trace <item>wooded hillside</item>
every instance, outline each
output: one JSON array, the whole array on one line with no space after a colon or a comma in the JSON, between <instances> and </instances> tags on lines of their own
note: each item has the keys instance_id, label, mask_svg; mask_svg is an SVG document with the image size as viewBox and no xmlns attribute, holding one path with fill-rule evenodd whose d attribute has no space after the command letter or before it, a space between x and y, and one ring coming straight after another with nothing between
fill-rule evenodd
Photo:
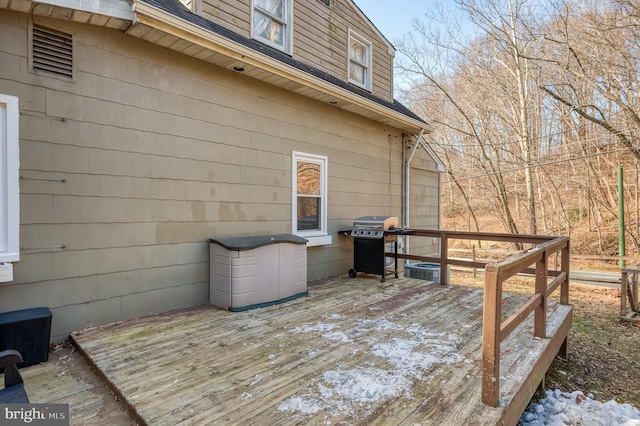
<instances>
[{"instance_id":1,"label":"wooded hillside","mask_svg":"<svg viewBox=\"0 0 640 426\"><path fill-rule=\"evenodd\" d=\"M572 236L574 253L615 255L618 251L618 167L623 166L627 253L638 253L638 194L640 178L640 103L638 96L640 69L640 2L633 0L556 1L496 0L456 0L456 7L448 13L436 10L429 16L416 19L412 33L396 43L399 53L398 68L403 82L402 99L435 127L428 140L449 169L442 181L442 213L447 227L472 230L491 230L514 233L562 234Z\"/></svg>"}]
</instances>

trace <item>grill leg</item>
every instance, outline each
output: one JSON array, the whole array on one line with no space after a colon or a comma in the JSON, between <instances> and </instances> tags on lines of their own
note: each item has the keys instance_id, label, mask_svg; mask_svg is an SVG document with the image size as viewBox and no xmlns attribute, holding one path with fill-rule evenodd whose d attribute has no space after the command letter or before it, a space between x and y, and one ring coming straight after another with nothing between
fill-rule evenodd
<instances>
[{"instance_id":1,"label":"grill leg","mask_svg":"<svg viewBox=\"0 0 640 426\"><path fill-rule=\"evenodd\" d=\"M397 239L394 243L394 267L395 273L394 277L397 278L398 278L398 256L397 258L398 250L398 244Z\"/></svg>"}]
</instances>

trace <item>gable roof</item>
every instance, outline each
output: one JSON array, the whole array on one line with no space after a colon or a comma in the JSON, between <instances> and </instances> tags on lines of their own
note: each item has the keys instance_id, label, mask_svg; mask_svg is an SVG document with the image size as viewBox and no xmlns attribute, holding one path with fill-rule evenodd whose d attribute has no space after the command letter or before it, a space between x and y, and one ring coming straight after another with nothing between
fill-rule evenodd
<instances>
[{"instance_id":1,"label":"gable roof","mask_svg":"<svg viewBox=\"0 0 640 426\"><path fill-rule=\"evenodd\" d=\"M385 36L376 26L364 13L356 3L352 0L347 0L354 10L368 25L378 36L382 39L389 49L391 54L395 57L396 50L392 43Z\"/></svg>"},{"instance_id":2,"label":"gable roof","mask_svg":"<svg viewBox=\"0 0 640 426\"><path fill-rule=\"evenodd\" d=\"M138 0L138 3L143 3L216 35L220 36L260 54L265 55L283 64L287 65L330 84L402 115L410 119L415 127L430 130L429 124L410 110L396 99L391 102L374 95L367 91L351 84L301 61L295 59L283 52L252 39L243 36L191 12L179 0ZM136 12L135 1L134 3L134 12Z\"/></svg>"}]
</instances>

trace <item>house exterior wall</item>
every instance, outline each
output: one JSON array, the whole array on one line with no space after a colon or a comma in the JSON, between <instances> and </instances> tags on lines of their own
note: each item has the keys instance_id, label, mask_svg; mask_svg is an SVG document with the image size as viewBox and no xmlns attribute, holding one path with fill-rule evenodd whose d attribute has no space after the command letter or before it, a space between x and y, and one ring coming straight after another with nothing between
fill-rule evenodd
<instances>
[{"instance_id":1,"label":"house exterior wall","mask_svg":"<svg viewBox=\"0 0 640 426\"><path fill-rule=\"evenodd\" d=\"M419 149L414 157L411 164L410 175L410 227L418 229L440 229L440 220L439 216L440 210L440 172L437 171L435 162L424 150ZM440 249L439 241L428 238L410 238L409 246L411 254L425 255L439 253Z\"/></svg>"},{"instance_id":2,"label":"house exterior wall","mask_svg":"<svg viewBox=\"0 0 640 426\"><path fill-rule=\"evenodd\" d=\"M347 82L348 52L348 30L353 30L372 43L372 94L389 101L393 100L393 55L384 41L365 19L356 13L349 0L332 0L330 7L320 0L311 0L307 1L294 1L293 18L293 58L314 66ZM246 37L251 38L251 0L225 0L217 1L203 0L203 11L202 16L220 25Z\"/></svg>"},{"instance_id":3,"label":"house exterior wall","mask_svg":"<svg viewBox=\"0 0 640 426\"><path fill-rule=\"evenodd\" d=\"M28 72L28 14L1 11L0 20L0 92L20 98L20 163L21 261L15 264L13 282L0 284L0 312L47 305L53 312L52 341L63 340L72 330L208 302L209 289L209 237L285 233L291 231L291 156L293 150L328 156L328 228L334 239L331 245L308 248L308 280L340 274L352 267L352 243L337 232L350 227L354 217L372 214L401 216L402 138L398 130L324 104L128 36L119 31L37 17L37 24L74 34L76 45L74 82Z\"/></svg>"},{"instance_id":4,"label":"house exterior wall","mask_svg":"<svg viewBox=\"0 0 640 426\"><path fill-rule=\"evenodd\" d=\"M250 19L251 7L251 0L202 0L202 16L210 21L222 26L236 33L251 38L251 23Z\"/></svg>"}]
</instances>

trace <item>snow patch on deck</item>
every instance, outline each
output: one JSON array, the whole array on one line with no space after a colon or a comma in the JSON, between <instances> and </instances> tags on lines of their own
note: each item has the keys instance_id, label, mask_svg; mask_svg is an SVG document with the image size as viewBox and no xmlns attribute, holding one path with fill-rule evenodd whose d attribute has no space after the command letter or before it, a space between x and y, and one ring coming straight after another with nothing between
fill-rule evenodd
<instances>
[{"instance_id":1,"label":"snow patch on deck","mask_svg":"<svg viewBox=\"0 0 640 426\"><path fill-rule=\"evenodd\" d=\"M358 339L360 350L352 352L368 351L374 356L372 362L352 368L331 370L318 373L319 377L304 394L294 395L283 402L277 409L303 415L313 415L323 411L330 415L353 415L357 407L364 408L380 400L401 397L409 397L413 381L423 379L425 373L438 365L460 362L465 360L457 351L456 346L461 340L457 335L434 332L419 324L412 324L406 328L387 319L374 319L360 320L351 326L340 323L341 316L329 316L337 322L319 322L315 324L308 323L288 331L295 333L318 333L320 338L343 343L350 343ZM398 336L383 342L368 338L368 331L388 331L390 336Z\"/></svg>"}]
</instances>

